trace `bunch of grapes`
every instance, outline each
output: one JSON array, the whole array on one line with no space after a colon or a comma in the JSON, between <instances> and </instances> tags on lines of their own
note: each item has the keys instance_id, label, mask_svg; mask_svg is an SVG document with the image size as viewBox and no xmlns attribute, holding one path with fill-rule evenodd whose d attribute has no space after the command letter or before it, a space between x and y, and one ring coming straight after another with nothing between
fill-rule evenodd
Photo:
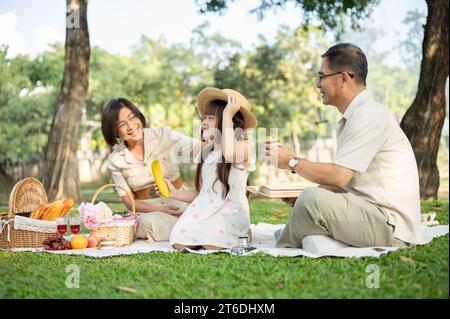
<instances>
[{"instance_id":1,"label":"bunch of grapes","mask_svg":"<svg viewBox=\"0 0 450 319\"><path fill-rule=\"evenodd\" d=\"M56 236L47 239L43 241L44 249L47 250L62 250L71 249L71 245L69 241L60 236Z\"/></svg>"}]
</instances>

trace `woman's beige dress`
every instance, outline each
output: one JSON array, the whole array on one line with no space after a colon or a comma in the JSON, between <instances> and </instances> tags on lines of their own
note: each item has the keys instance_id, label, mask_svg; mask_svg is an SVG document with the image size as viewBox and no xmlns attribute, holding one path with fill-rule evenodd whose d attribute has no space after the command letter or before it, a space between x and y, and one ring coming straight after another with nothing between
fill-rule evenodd
<instances>
[{"instance_id":1,"label":"woman's beige dress","mask_svg":"<svg viewBox=\"0 0 450 319\"><path fill-rule=\"evenodd\" d=\"M148 187L154 180L151 170L151 162L155 159L159 159L164 177L170 181L174 181L180 177L179 168L179 164L183 161L193 163L190 159L195 157L201 149L201 142L179 133L167 127L160 128L144 128L144 156L143 160L137 159L127 148L123 142L117 145L108 158L108 167L111 172L114 183L119 185L130 191L138 191ZM156 211L154 212L137 212L138 218L137 237L146 239L152 242L157 241L167 241L171 230L178 218L166 213ZM155 198L157 199L140 200L148 205L160 207L165 205L163 201L170 205L179 207L182 212L187 207L186 203L170 199ZM121 198L127 193L119 188L115 188Z\"/></svg>"}]
</instances>

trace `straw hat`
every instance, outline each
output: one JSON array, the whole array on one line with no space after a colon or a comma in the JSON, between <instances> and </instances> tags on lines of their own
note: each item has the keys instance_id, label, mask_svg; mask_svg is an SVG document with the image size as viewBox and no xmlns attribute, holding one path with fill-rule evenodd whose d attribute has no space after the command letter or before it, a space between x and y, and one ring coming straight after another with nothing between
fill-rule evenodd
<instances>
[{"instance_id":1,"label":"straw hat","mask_svg":"<svg viewBox=\"0 0 450 319\"><path fill-rule=\"evenodd\" d=\"M212 87L207 87L200 92L198 96L198 110L201 116L203 117L206 107L211 101L216 100L228 101L228 96L233 96L237 97L240 102L240 111L243 116L244 120L244 125L243 130L256 127L257 121L255 116L251 112L252 105L249 102L243 95L238 92L231 89L219 89Z\"/></svg>"}]
</instances>

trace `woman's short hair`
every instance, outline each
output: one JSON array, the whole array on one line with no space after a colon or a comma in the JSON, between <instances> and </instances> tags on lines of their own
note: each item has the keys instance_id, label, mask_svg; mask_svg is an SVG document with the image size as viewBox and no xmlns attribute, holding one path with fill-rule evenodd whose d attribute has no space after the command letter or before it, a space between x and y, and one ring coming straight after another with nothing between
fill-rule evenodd
<instances>
[{"instance_id":1,"label":"woman's short hair","mask_svg":"<svg viewBox=\"0 0 450 319\"><path fill-rule=\"evenodd\" d=\"M128 100L124 98L113 99L107 103L103 110L101 120L101 128L103 136L106 142L111 146L118 144L118 140L119 136L117 128L117 124L120 110L125 107L131 110L131 112L135 114L141 122L144 128L146 127L146 123L144 115L140 111L133 103Z\"/></svg>"}]
</instances>

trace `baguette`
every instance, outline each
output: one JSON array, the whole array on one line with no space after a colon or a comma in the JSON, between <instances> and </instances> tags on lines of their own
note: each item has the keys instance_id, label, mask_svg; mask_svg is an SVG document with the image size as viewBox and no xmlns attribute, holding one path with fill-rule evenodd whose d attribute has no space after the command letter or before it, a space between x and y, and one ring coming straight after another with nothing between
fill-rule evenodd
<instances>
[{"instance_id":1,"label":"baguette","mask_svg":"<svg viewBox=\"0 0 450 319\"><path fill-rule=\"evenodd\" d=\"M70 211L70 209L74 206L75 202L73 198L68 198L70 199L66 199L63 203L63 208L60 213L59 217L64 217L65 214Z\"/></svg>"},{"instance_id":2,"label":"baguette","mask_svg":"<svg viewBox=\"0 0 450 319\"><path fill-rule=\"evenodd\" d=\"M50 206L46 212L42 215L41 220L52 221L56 220L58 217L63 207L63 202L59 200L60 201L55 201L50 204Z\"/></svg>"},{"instance_id":3,"label":"baguette","mask_svg":"<svg viewBox=\"0 0 450 319\"><path fill-rule=\"evenodd\" d=\"M31 218L36 219L41 219L46 212L47 212L50 207L50 204L46 204L40 207L31 214Z\"/></svg>"},{"instance_id":4,"label":"baguette","mask_svg":"<svg viewBox=\"0 0 450 319\"><path fill-rule=\"evenodd\" d=\"M58 200L51 203L46 204L33 211L30 217L34 219L37 219L49 221L53 221L60 217L64 217L65 214L70 211L70 209L74 206L75 202L73 198L69 198L64 201Z\"/></svg>"},{"instance_id":5,"label":"baguette","mask_svg":"<svg viewBox=\"0 0 450 319\"><path fill-rule=\"evenodd\" d=\"M38 208L31 213L30 218L34 219L38 219L40 218L35 218L42 213L41 212L42 207L40 207Z\"/></svg>"}]
</instances>

